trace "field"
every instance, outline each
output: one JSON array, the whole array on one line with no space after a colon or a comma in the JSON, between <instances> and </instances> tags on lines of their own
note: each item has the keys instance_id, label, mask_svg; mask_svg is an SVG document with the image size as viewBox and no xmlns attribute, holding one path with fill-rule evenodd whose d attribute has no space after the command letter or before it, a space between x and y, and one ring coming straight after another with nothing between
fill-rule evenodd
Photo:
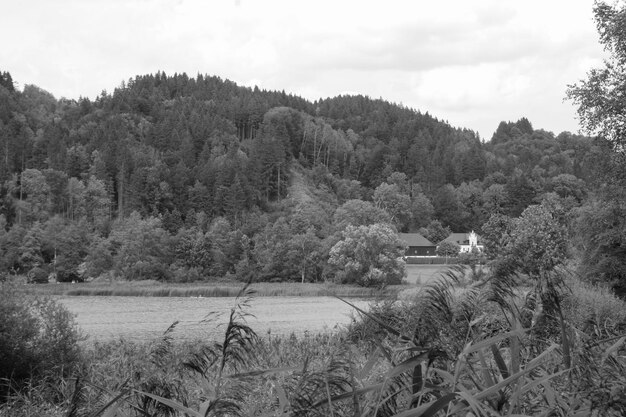
<instances>
[{"instance_id":1,"label":"field","mask_svg":"<svg viewBox=\"0 0 626 417\"><path fill-rule=\"evenodd\" d=\"M88 338L87 342L119 340L121 338L139 343L158 338L174 322L178 322L172 334L174 342L190 341L196 339L211 340L223 333L223 326L227 322L229 313L235 302L233 298L221 297L126 297L85 296L81 297L60 297L56 299L75 315L76 322ZM328 332L338 331L350 322L352 316L356 314L352 307L334 297L263 297L255 296L250 302L249 312L253 315L246 318L247 322L260 334L283 335ZM366 310L370 302L351 297L351 302Z\"/></svg>"},{"instance_id":2,"label":"field","mask_svg":"<svg viewBox=\"0 0 626 417\"><path fill-rule=\"evenodd\" d=\"M441 273L444 273L450 265L406 265L407 273L407 277L406 279L409 284L414 284L421 285L426 284L436 279L441 276Z\"/></svg>"}]
</instances>

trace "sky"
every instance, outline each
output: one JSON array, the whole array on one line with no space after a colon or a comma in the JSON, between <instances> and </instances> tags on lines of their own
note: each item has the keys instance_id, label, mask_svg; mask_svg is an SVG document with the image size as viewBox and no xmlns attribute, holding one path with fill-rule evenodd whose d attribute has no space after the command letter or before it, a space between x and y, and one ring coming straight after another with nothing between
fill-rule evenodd
<instances>
[{"instance_id":1,"label":"sky","mask_svg":"<svg viewBox=\"0 0 626 417\"><path fill-rule=\"evenodd\" d=\"M158 72L216 75L242 85L271 90L282 90L313 100L344 94L361 94L402 104L446 121L452 125L477 131L483 139L489 140L500 122L528 118L537 130L579 132L574 103L564 100L567 85L583 80L590 69L601 65L605 54L598 40L592 13L593 0L493 0L333 1L219 0L21 0L4 3L0 20L0 71L9 71L19 88L32 83L60 98L96 97L104 90L111 92L123 82L138 75Z\"/></svg>"}]
</instances>

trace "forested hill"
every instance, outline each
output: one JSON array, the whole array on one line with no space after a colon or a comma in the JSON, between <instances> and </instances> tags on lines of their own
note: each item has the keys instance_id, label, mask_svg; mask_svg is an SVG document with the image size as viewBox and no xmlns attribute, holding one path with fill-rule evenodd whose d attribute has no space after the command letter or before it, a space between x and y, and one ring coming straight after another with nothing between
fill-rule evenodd
<instances>
[{"instance_id":1,"label":"forested hill","mask_svg":"<svg viewBox=\"0 0 626 417\"><path fill-rule=\"evenodd\" d=\"M212 275L232 274L263 257L281 253L277 244L304 235L317 257L309 261L310 279L321 279L330 245L346 223L337 220L337 210L358 200L379 211L373 216L393 224L398 231L421 231L434 238L434 230L477 231L494 212L517 217L527 205L539 202L550 192L572 207L582 202L603 158L600 146L587 137L535 130L527 119L499 124L491 141L483 143L474 131L454 127L427 114L409 108L362 96L342 96L311 102L292 94L242 87L218 77L156 74L134 77L109 94L104 92L94 101L58 99L37 86L26 85L22 92L15 89L9 73L0 76L0 252L0 269L20 271L51 263L54 252L72 268L85 261L94 274L112 269L127 277L145 276L147 264L159 258L161 276L171 276L176 268ZM129 240L139 232L131 227L151 229L155 247L122 262L120 253L134 250ZM302 267L269 267L264 276L290 277ZM310 197L304 205L295 195ZM190 241L195 232L204 237Z\"/></svg>"}]
</instances>

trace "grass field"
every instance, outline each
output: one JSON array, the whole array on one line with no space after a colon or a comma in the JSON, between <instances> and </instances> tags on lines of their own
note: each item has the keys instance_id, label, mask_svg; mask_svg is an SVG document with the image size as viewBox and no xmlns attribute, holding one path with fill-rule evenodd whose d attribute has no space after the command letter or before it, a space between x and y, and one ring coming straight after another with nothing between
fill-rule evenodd
<instances>
[{"instance_id":1,"label":"grass field","mask_svg":"<svg viewBox=\"0 0 626 417\"><path fill-rule=\"evenodd\" d=\"M421 285L426 284L440 277L442 273L446 271L450 265L406 265L407 273L407 277L406 279L409 284L417 285Z\"/></svg>"}]
</instances>

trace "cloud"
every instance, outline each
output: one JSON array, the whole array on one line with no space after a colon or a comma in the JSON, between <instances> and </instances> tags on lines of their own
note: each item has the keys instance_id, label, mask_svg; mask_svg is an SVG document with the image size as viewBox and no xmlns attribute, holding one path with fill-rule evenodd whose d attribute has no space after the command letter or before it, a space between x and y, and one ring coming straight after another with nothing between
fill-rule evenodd
<instances>
[{"instance_id":1,"label":"cloud","mask_svg":"<svg viewBox=\"0 0 626 417\"><path fill-rule=\"evenodd\" d=\"M351 91L402 103L448 120L455 125L476 129L488 138L500 121L528 116L535 126L555 130L576 128L572 106L561 102L567 84L583 78L588 68L602 58L590 11L594 0L575 2L561 0L515 3L498 0L421 2L409 1L319 1L306 3L283 0L206 2L201 0L74 0L44 1L24 0L3 5L2 39L9 39L0 51L0 64L21 83L34 83L60 97L96 96L103 89L110 91L123 81L140 74L159 71L215 74L245 84L286 91L314 99Z\"/></svg>"}]
</instances>

